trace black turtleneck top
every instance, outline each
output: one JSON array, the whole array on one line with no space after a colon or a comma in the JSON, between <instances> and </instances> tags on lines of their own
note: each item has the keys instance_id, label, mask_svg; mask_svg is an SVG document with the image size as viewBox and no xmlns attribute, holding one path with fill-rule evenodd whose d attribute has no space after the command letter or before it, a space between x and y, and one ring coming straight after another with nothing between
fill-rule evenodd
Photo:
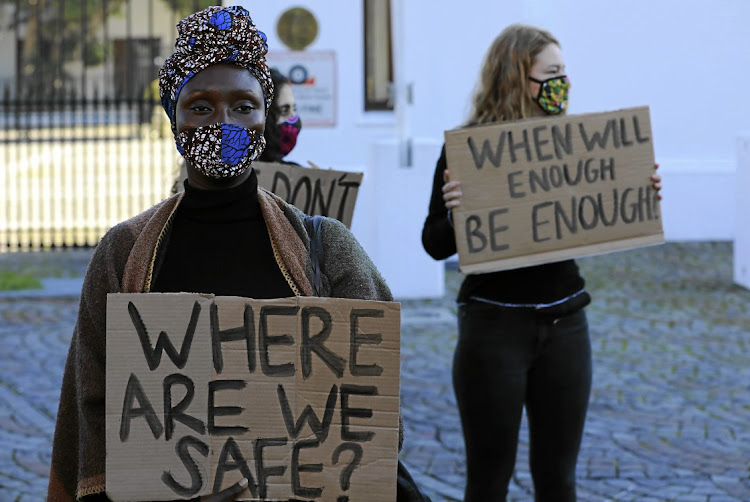
<instances>
[{"instance_id":1,"label":"black turtleneck top","mask_svg":"<svg viewBox=\"0 0 750 502\"><path fill-rule=\"evenodd\" d=\"M210 293L223 296L240 296L252 298L277 298L293 296L293 292L284 277L274 257L267 228L261 212L257 191L257 177L254 170L242 185L225 190L203 190L194 188L185 180L185 194L174 215L168 239L157 256L158 269L155 273L151 292L189 292Z\"/></svg>"}]
</instances>

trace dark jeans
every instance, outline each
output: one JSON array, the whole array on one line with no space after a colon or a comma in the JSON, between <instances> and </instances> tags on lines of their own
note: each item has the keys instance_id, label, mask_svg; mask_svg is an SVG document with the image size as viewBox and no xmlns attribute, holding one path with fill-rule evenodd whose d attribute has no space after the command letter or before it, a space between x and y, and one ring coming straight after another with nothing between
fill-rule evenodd
<instances>
[{"instance_id":1,"label":"dark jeans","mask_svg":"<svg viewBox=\"0 0 750 502\"><path fill-rule=\"evenodd\" d=\"M527 413L530 441L530 465L536 501L575 502L575 471L591 386L591 351L586 316L583 310L561 318L541 318L529 312L472 302L459 307L459 338L454 357L453 381L462 423L467 457L467 483L464 502L504 501L515 463L519 431L524 405Z\"/></svg>"}]
</instances>

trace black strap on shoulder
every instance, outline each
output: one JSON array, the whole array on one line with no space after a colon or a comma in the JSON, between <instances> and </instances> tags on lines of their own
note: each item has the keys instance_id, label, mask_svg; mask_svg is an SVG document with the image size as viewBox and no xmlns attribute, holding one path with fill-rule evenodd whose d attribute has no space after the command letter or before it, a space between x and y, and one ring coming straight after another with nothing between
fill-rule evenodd
<instances>
[{"instance_id":1,"label":"black strap on shoulder","mask_svg":"<svg viewBox=\"0 0 750 502\"><path fill-rule=\"evenodd\" d=\"M323 257L322 234L321 228L323 217L318 215L312 216L305 215L305 227L310 239L310 257L313 273L312 287L314 296L320 296L322 288L322 265Z\"/></svg>"}]
</instances>

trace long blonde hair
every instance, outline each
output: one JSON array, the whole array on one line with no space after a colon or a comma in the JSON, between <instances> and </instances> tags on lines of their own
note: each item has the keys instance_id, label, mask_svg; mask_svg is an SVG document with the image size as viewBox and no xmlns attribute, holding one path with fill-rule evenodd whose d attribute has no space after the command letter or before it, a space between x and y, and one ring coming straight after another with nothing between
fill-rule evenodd
<instances>
[{"instance_id":1,"label":"long blonde hair","mask_svg":"<svg viewBox=\"0 0 750 502\"><path fill-rule=\"evenodd\" d=\"M553 35L547 31L533 26L518 24L513 24L504 29L494 40L486 55L472 101L472 110L468 120L468 124L478 124L525 118L530 116L530 107L534 105L532 98L527 91L529 72L537 55L550 43L560 45Z\"/></svg>"}]
</instances>

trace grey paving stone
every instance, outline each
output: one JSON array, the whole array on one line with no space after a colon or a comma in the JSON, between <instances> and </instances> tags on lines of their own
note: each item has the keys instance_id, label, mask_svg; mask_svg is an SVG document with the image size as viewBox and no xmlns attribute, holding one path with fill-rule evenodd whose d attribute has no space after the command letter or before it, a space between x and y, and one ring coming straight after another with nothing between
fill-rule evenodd
<instances>
[{"instance_id":1,"label":"grey paving stone","mask_svg":"<svg viewBox=\"0 0 750 502\"><path fill-rule=\"evenodd\" d=\"M747 493L734 495L710 481L710 476L725 472L743 456L750 459L750 443L744 433L750 420L750 397L746 382L750 380L750 292L731 284L731 244L723 243L676 244L578 260L595 302L588 308L594 352L595 378L587 424L579 462L579 500L662 500L653 494L665 489L664 496L702 500L724 495L733 500L750 500L750 490L736 471L730 478ZM455 337L455 324L441 329L405 330L402 396L407 430L410 418L424 414L425 402L411 408L410 403L417 392L408 389L420 380L420 367L407 358L430 346L430 357L450 365ZM520 449L510 500L517 489L526 494L517 500L531 500L528 467ZM447 280L453 295L462 276L449 270ZM706 494L690 495L693 486ZM436 346L436 338L452 342ZM629 484L612 485L615 479Z\"/></svg>"}]
</instances>

